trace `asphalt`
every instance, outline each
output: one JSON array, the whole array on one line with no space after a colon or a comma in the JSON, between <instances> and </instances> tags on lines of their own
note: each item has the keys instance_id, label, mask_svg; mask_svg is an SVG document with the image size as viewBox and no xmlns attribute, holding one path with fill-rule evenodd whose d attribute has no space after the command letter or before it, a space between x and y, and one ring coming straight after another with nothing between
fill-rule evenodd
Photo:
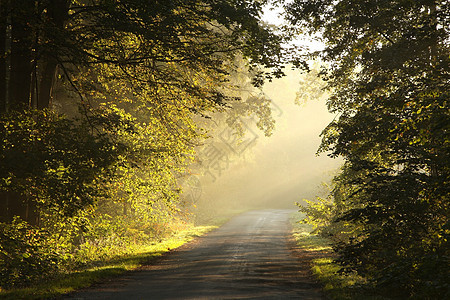
<instances>
[{"instance_id":1,"label":"asphalt","mask_svg":"<svg viewBox=\"0 0 450 300\"><path fill-rule=\"evenodd\" d=\"M156 263L121 277L69 295L66 299L306 299L323 299L319 286L312 280L307 269L308 264L293 248L293 243L289 241L290 233L289 216L293 210L260 210L245 213L235 217L223 226L205 236L174 251Z\"/></svg>"}]
</instances>

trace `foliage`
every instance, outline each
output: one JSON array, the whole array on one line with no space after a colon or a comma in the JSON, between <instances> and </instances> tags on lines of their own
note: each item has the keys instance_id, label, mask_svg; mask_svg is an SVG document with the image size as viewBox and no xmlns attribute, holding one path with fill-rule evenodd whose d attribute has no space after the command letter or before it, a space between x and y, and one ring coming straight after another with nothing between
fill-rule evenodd
<instances>
[{"instance_id":1,"label":"foliage","mask_svg":"<svg viewBox=\"0 0 450 300\"><path fill-rule=\"evenodd\" d=\"M305 213L306 217L301 221L302 223L309 224L313 225L316 230L322 230L331 224L333 218L335 213L335 208L333 203L331 197L323 198L317 197L315 201L304 199L307 205L308 206L303 206L298 203L295 205L299 206L299 211Z\"/></svg>"},{"instance_id":2,"label":"foliage","mask_svg":"<svg viewBox=\"0 0 450 300\"><path fill-rule=\"evenodd\" d=\"M329 94L326 88L326 83L321 76L322 71L319 62L315 61L312 64L308 65L308 71L300 77L299 85L299 89L296 95L295 103L299 105L303 105L310 101L328 98Z\"/></svg>"},{"instance_id":3,"label":"foliage","mask_svg":"<svg viewBox=\"0 0 450 300\"><path fill-rule=\"evenodd\" d=\"M260 21L262 8L268 1L153 1L131 0L122 1L98 0L93 1L63 0L28 1L0 1L0 154L0 203L5 209L0 216L7 224L16 214L24 218L46 243L41 245L43 253L53 253L57 259L53 271L63 272L103 259L135 250L151 241L156 241L189 226L190 209L178 200L181 190L180 178L190 173L189 169L196 156L195 148L207 138L207 130L213 127L200 121L226 110L233 110L227 116L256 116L257 126L269 135L274 126L268 99L254 96L255 86L266 80L283 75L281 63L285 54L281 47L282 37ZM27 245L22 236L8 250L20 259L21 243ZM29 284L34 271L30 268L29 281L26 274L10 284ZM252 93L235 93L251 86ZM7 288L9 283L5 281L0 284ZM235 79L241 70L241 80Z\"/></svg>"},{"instance_id":4,"label":"foliage","mask_svg":"<svg viewBox=\"0 0 450 300\"><path fill-rule=\"evenodd\" d=\"M449 219L450 211L448 199L449 169L449 121L448 100L449 92L448 21L449 3L445 1L299 1L288 5L291 23L306 26L311 33L322 32L327 46L321 57L331 64L326 75L328 87L333 93L328 102L329 109L340 116L323 131L322 151L331 151L331 156L343 156L346 160L344 170L336 179L337 184L334 195L336 210L334 222L343 222L353 227L357 234L335 244L345 270L366 276L390 294L405 297L430 298L448 298Z\"/></svg>"},{"instance_id":5,"label":"foliage","mask_svg":"<svg viewBox=\"0 0 450 300\"><path fill-rule=\"evenodd\" d=\"M0 191L19 193L21 198L17 201L32 201L41 209L52 210L66 216L72 216L79 210L94 203L94 199L106 193L99 183L107 179L115 171L111 168L118 162L120 155L125 151L125 145L113 142L106 134L93 134L86 123L67 119L51 111L45 110L36 111L32 110L0 115L0 138L3 142L0 147ZM115 124L109 124L114 131Z\"/></svg>"},{"instance_id":6,"label":"foliage","mask_svg":"<svg viewBox=\"0 0 450 300\"><path fill-rule=\"evenodd\" d=\"M109 256L131 251L134 247L165 236L172 233L171 224L181 223L174 216L178 211L176 204L177 191L172 189L176 184L171 170L175 170L175 156L167 151L155 150L150 143L137 144L145 138L142 126L132 123L132 117L111 106L90 116L89 121L96 126L93 131L87 121L71 120L54 112L45 110L17 112L2 116L1 136L3 141L1 149L2 190L19 195L12 200L32 203L37 220L31 220L35 226L26 225L30 232L37 232L39 237L26 240L26 236L16 236L17 243L9 243L8 227L23 226L27 223L14 223L3 228L1 243L7 245L9 258L3 257L2 272L14 272L22 264L23 269L17 278L5 275L2 287L30 283L40 273L46 274L44 264L35 263L43 268L28 267L21 255L35 243L42 255L33 247L33 259L47 259L43 255L47 253L53 254L56 262L48 264L49 272L60 271ZM12 263L6 263L10 258Z\"/></svg>"},{"instance_id":7,"label":"foliage","mask_svg":"<svg viewBox=\"0 0 450 300\"><path fill-rule=\"evenodd\" d=\"M194 226L190 225L182 228L177 232L160 241L147 242L145 245L137 245L130 249L122 249L122 255L104 253L101 260L92 261L84 267L80 267L76 270L69 270L68 272L55 277L50 280L46 280L39 282L39 284L24 288L16 287L12 289L4 290L0 290L0 297L3 299L45 299L61 297L63 295L74 291L111 278L149 263L160 257L165 253L215 228L215 226Z\"/></svg>"},{"instance_id":8,"label":"foliage","mask_svg":"<svg viewBox=\"0 0 450 300\"><path fill-rule=\"evenodd\" d=\"M305 255L310 259L311 272L314 276L321 284L324 292L327 298L339 300L344 299L391 299L393 298L380 296L373 287L367 285L367 280L355 273L345 274L339 271L341 267L334 259L335 255L332 250L331 245L334 243L328 237L324 236L323 231L319 233L314 232L312 224L304 224L309 222L303 222L307 216L303 213L299 214L297 213L292 217L293 229L292 233L297 245L302 251L306 251ZM327 229L335 225L331 224L326 227L318 227L322 230Z\"/></svg>"},{"instance_id":9,"label":"foliage","mask_svg":"<svg viewBox=\"0 0 450 300\"><path fill-rule=\"evenodd\" d=\"M15 218L11 224L0 223L0 286L7 288L31 282L37 279L41 279L55 271L58 267L58 255L48 247L47 239L48 235L44 232L34 228L19 218Z\"/></svg>"}]
</instances>

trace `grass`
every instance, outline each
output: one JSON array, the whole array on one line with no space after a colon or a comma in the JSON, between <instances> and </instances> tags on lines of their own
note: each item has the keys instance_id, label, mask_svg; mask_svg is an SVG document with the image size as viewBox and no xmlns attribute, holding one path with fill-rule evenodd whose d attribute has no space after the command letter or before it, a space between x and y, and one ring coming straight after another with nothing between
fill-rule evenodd
<instances>
[{"instance_id":1,"label":"grass","mask_svg":"<svg viewBox=\"0 0 450 300\"><path fill-rule=\"evenodd\" d=\"M344 275L339 273L340 267L333 259L333 252L331 246L330 241L325 238L313 233L313 228L311 225L298 223L298 221L304 218L304 214L300 213L294 213L291 217L291 222L293 229L293 235L298 245L302 250L313 253L314 258L311 263L311 270L315 278L322 284L324 292L330 299L343 300L349 299L354 300L378 300L387 299L377 295L373 295L373 292L364 287L364 279L356 275Z\"/></svg>"},{"instance_id":2,"label":"grass","mask_svg":"<svg viewBox=\"0 0 450 300\"><path fill-rule=\"evenodd\" d=\"M95 263L95 267L86 268L66 274L62 274L50 281L42 282L31 287L8 290L0 290L0 299L43 299L54 298L74 291L81 288L87 287L95 283L123 274L128 271L133 270L143 265L153 262L165 253L182 245L208 232L218 226L196 226L189 229L181 231L178 233L157 243L144 246L130 254L118 256Z\"/></svg>"}]
</instances>

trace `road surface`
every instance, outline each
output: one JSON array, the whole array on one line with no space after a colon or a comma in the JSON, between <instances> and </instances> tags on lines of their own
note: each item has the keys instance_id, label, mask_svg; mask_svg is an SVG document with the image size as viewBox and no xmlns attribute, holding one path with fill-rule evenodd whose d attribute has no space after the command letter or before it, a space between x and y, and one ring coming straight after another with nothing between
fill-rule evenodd
<instances>
[{"instance_id":1,"label":"road surface","mask_svg":"<svg viewBox=\"0 0 450 300\"><path fill-rule=\"evenodd\" d=\"M301 257L294 255L289 242L290 228L288 219L292 210L259 210L245 213L234 218L225 225L192 243L181 247L158 262L122 277L70 295L68 299L323 299L319 288L308 275L307 266Z\"/></svg>"}]
</instances>

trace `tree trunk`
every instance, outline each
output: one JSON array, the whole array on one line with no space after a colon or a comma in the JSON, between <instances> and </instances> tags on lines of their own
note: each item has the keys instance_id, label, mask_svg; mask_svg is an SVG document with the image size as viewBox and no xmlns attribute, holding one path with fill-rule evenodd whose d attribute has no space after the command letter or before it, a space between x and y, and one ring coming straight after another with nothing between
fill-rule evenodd
<instances>
[{"instance_id":1,"label":"tree trunk","mask_svg":"<svg viewBox=\"0 0 450 300\"><path fill-rule=\"evenodd\" d=\"M39 88L37 105L38 109L49 108L52 102L52 92L55 81L58 63L57 56L58 58L58 53L51 53L47 51L44 54L44 60L45 60L40 83ZM47 35L47 38L51 39L58 35L62 35L64 31L64 25L68 18L68 6L69 4L67 0L51 0L47 11L49 23L49 28L53 29L51 35Z\"/></svg>"},{"instance_id":2,"label":"tree trunk","mask_svg":"<svg viewBox=\"0 0 450 300\"><path fill-rule=\"evenodd\" d=\"M9 86L10 94L10 107L13 109L23 108L29 106L30 96L32 63L32 29L29 25L33 17L34 5L34 1L26 0L12 0L11 5L12 10L11 21L12 28L11 31L12 36L11 51L10 82Z\"/></svg>"},{"instance_id":3,"label":"tree trunk","mask_svg":"<svg viewBox=\"0 0 450 300\"><path fill-rule=\"evenodd\" d=\"M7 108L6 87L7 87L6 64L6 42L7 34L6 36L7 24L7 0L0 0L0 114L6 112Z\"/></svg>"},{"instance_id":4,"label":"tree trunk","mask_svg":"<svg viewBox=\"0 0 450 300\"><path fill-rule=\"evenodd\" d=\"M43 68L41 75L41 82L40 80L37 102L37 108L39 109L50 108L52 103L52 93L54 82L55 75L57 68L57 63L56 59L49 58L47 62Z\"/></svg>"}]
</instances>

